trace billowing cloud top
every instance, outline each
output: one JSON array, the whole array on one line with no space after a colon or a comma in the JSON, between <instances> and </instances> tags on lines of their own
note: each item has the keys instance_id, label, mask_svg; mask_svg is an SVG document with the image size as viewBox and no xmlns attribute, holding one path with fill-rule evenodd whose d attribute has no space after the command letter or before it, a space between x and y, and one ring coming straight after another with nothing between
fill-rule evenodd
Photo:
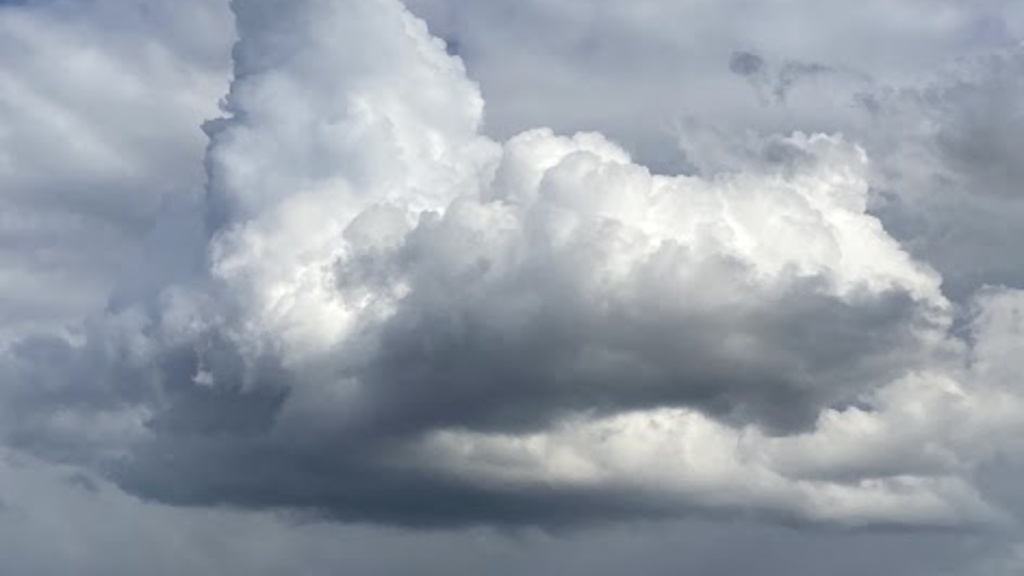
<instances>
[{"instance_id":1,"label":"billowing cloud top","mask_svg":"<svg viewBox=\"0 0 1024 576\"><path fill-rule=\"evenodd\" d=\"M912 133L898 144L879 134L864 138L869 148L892 152L875 160L853 136L802 133L751 137L684 176L654 173L600 133L562 136L542 127L498 143L481 133L484 99L459 60L396 0L235 0L234 76L219 119L206 122L205 190L170 203L135 267L114 287L109 305L68 334L13 338L4 357L0 432L8 444L47 458L93 466L129 492L164 503L300 509L344 520L416 525L507 524L567 525L630 518L745 512L785 522L950 527L1011 521L974 483L978 469L997 455L1016 454L1024 422L1024 397L1018 384L1024 291L961 282L954 298L944 282L957 268L929 259L936 247L890 231L876 208L898 162L935 134ZM722 66L781 101L807 75L851 74L808 63L788 62L773 80L769 61L754 52L736 50ZM963 159L974 147L971 133L926 151ZM870 101L872 114L885 115L915 96L891 92ZM1005 175L990 171L996 193Z\"/></svg>"}]
</instances>

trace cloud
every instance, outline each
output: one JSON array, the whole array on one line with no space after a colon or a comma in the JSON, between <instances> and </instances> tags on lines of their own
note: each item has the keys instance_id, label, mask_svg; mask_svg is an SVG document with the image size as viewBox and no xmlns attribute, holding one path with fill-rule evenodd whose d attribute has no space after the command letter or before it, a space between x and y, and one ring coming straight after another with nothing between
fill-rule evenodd
<instances>
[{"instance_id":1,"label":"cloud","mask_svg":"<svg viewBox=\"0 0 1024 576\"><path fill-rule=\"evenodd\" d=\"M484 97L459 60L399 3L389 0L303 1L234 1L238 32L233 79L219 119L206 122L205 194L180 194L162 213L139 261L114 289L108 307L67 334L21 338L9 346L2 363L2 434L7 444L49 459L93 467L133 494L170 504L304 510L336 519L420 526L483 524L574 525L624 519L751 513L778 521L856 526L958 527L1008 522L972 482L972 472L995 455L1016 453L1024 405L1012 382L1017 372L1015 326L1003 321L1023 304L1013 288L991 288L968 299L972 317L942 291L945 277L890 235L872 187L885 169L846 137L798 133L783 137L748 136L749 148L723 160L722 168L682 177L653 173L600 133L559 136L549 129L531 129L500 143L482 134ZM761 72L763 61L752 53L730 66L749 76ZM949 144L935 148L945 161L966 148ZM877 117L910 97L878 101ZM944 134L971 135L952 120Z\"/></svg>"},{"instance_id":2,"label":"cloud","mask_svg":"<svg viewBox=\"0 0 1024 576\"><path fill-rule=\"evenodd\" d=\"M889 125L889 129L872 131L880 157L876 187L882 192L877 211L894 235L917 256L932 263L944 276L946 293L959 301L986 285L1024 286L1008 249L1016 244L1023 200L1015 184L1019 153L1012 134L1022 115L1015 95L1024 92L1020 79L1022 53L1019 47L976 58L966 59L937 78L903 90L882 90L875 99L877 107L871 126Z\"/></svg>"},{"instance_id":3,"label":"cloud","mask_svg":"<svg viewBox=\"0 0 1024 576\"><path fill-rule=\"evenodd\" d=\"M0 566L32 574L237 573L376 573L767 573L1015 574L1020 568L1020 313L1018 153L1020 9L1006 2L791 3L753 9L729 2L603 4L410 1L444 46L396 4L383 1L235 2L241 35L231 92L209 123L227 83L233 27L226 5L121 0L34 2L0 4L0 193L9 209L0 226Z\"/></svg>"},{"instance_id":4,"label":"cloud","mask_svg":"<svg viewBox=\"0 0 1024 576\"><path fill-rule=\"evenodd\" d=\"M535 114L484 121L484 99L459 58L396 1L374 0L274 2L247 0L233 2L239 37L222 118L206 122L205 166L194 129L220 90L216 40L190 53L181 39L183 22L208 21L207 39L224 35L221 21L201 9L177 22L155 17L156 56L121 61L135 37L92 38L63 14L18 6L0 17L61 35L19 39L30 50L65 50L94 40L95 73L109 82L54 78L72 86L102 86L106 92L48 106L68 121L41 135L17 123L4 150L19 166L51 141L91 141L92 156L58 148L52 162L63 170L8 170L2 176L25 196L27 213L48 213L27 190L49 191L65 207L69 180L119 199L153 183L152 195L108 206L85 199L65 216L111 224L113 245L155 226L109 292L111 264L73 274L99 283L83 301L42 324L58 324L109 294L108 306L63 333L9 338L0 367L0 434L8 447L99 473L112 483L62 471L65 486L138 512L121 491L161 504L298 511L335 520L422 527L486 525L580 526L647 519L751 516L777 523L857 527L957 528L1011 525L1019 512L1003 483L1019 445L1024 406L1018 390L1020 285L1009 249L1016 230L1014 105L1017 52L967 62L946 77L899 89L841 72L842 49L813 65L766 41L764 54L719 45L714 70L760 81L778 95L754 128L743 132L711 115L683 124L689 175L666 177L602 134L532 129L507 138L500 134ZM498 67L479 39L434 13L434 21L485 76ZM930 47L971 19L954 9L949 21L900 22ZM595 49L604 33L582 34L564 48L574 58L597 52L597 68L626 57ZM9 90L3 102L12 118L47 102ZM563 6L562 23L586 20L602 31L611 16ZM831 90L852 105L840 112L814 107ZM101 2L93 18L137 18ZM135 86L178 86L181 102ZM108 119L96 105L144 101L142 108L122 107ZM22 72L11 85L36 86L51 81ZM659 24L623 8L639 31ZM785 115L802 132L773 135ZM89 237L85 232L62 241L60 255ZM597 103L567 124L606 112ZM216 570L217 560L197 560L196 569ZM125 166L139 173L122 183ZM840 126L844 136L817 133Z\"/></svg>"},{"instance_id":5,"label":"cloud","mask_svg":"<svg viewBox=\"0 0 1024 576\"><path fill-rule=\"evenodd\" d=\"M0 340L10 341L27 332L60 328L102 305L124 263L138 257L137 246L157 219L163 196L184 194L202 188L202 136L194 127L216 112L216 101L225 88L229 65L230 13L218 3L183 2L172 10L150 1L101 0L84 4L72 2L21 3L0 7L0 149L0 187L3 191L3 206L0 210Z\"/></svg>"},{"instance_id":6,"label":"cloud","mask_svg":"<svg viewBox=\"0 0 1024 576\"><path fill-rule=\"evenodd\" d=\"M954 533L798 531L771 525L694 519L678 522L637 522L558 533L523 530L512 532L484 529L418 531L311 521L307 518L218 509L184 509L143 501L96 477L94 491L67 484L75 470L5 451L0 467L0 494L11 505L0 513L0 544L4 570L52 576L70 573L121 576L152 569L164 574L185 570L198 575L243 574L269 575L292 572L327 576L343 565L347 574L362 575L408 573L426 574L477 573L512 575L521 573L614 575L633 569L659 574L688 569L716 576L759 570L769 574L833 570L834 575L851 576L868 571L896 570L900 573L923 576L946 570L958 574L1011 575L1015 554L1000 556L987 544L979 546ZM969 558L983 556L993 571L970 570Z\"/></svg>"},{"instance_id":7,"label":"cloud","mask_svg":"<svg viewBox=\"0 0 1024 576\"><path fill-rule=\"evenodd\" d=\"M848 132L847 98L828 89L837 83L863 89L865 84L847 72L800 84L787 95L788 107L766 106L728 68L729 59L737 50L757 54L776 69L789 61L818 63L836 70L862 72L881 85L901 85L927 74L951 60L1014 45L1017 7L1006 0L966 3L954 0L926 3L916 0L849 2L843 1L774 3L753 6L743 1L696 1L683 4L654 0L626 4L496 1L484 3L455 0L410 0L410 10L424 17L438 35L459 40L460 54L481 84L489 106L485 131L502 140L535 126L551 126L558 134L594 129L625 145L637 159L657 172L676 173L686 168L674 146L676 119L694 117L717 130L769 134L793 132ZM524 86L539 98L522 98ZM763 100L776 101L770 89Z\"/></svg>"},{"instance_id":8,"label":"cloud","mask_svg":"<svg viewBox=\"0 0 1024 576\"><path fill-rule=\"evenodd\" d=\"M754 53L745 51L737 51L732 54L729 61L729 69L735 74L742 76L751 76L760 73L764 68L765 64L763 58Z\"/></svg>"}]
</instances>

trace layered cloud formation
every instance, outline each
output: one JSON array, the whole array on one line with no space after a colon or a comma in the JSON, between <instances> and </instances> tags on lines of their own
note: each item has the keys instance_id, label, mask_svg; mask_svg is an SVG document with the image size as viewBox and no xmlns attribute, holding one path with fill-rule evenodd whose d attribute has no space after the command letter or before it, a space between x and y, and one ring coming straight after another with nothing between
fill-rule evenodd
<instances>
[{"instance_id":1,"label":"layered cloud formation","mask_svg":"<svg viewBox=\"0 0 1024 576\"><path fill-rule=\"evenodd\" d=\"M396 0L235 0L234 76L219 119L206 122L205 188L176 191L134 265L113 288L108 307L66 334L13 338L1 365L0 432L8 445L44 458L94 467L130 493L163 503L305 510L337 519L413 525L513 524L570 525L622 519L744 513L786 522L863 526L957 527L1014 521L978 480L990 462L1019 455L1024 413L1020 384L1024 293L1015 289L1018 270L999 257L983 262L951 256L941 226L969 234L947 205L962 197L1003 198L1014 195L1015 174L969 160L996 133L995 150L1012 149L1013 131L957 115L1002 77L997 71L943 88L858 92L851 134L748 135L709 156L689 155L692 171L674 177L653 172L598 132L562 136L542 127L498 142L482 133L484 100L459 59ZM737 52L723 66L746 81L770 69L754 52ZM903 136L868 130L889 117L933 119ZM774 83L777 100L811 69L789 62ZM1017 214L981 201L970 209L999 214L989 234L1007 233ZM1019 66L1012 51L977 69ZM943 171L903 169L935 164Z\"/></svg>"}]
</instances>

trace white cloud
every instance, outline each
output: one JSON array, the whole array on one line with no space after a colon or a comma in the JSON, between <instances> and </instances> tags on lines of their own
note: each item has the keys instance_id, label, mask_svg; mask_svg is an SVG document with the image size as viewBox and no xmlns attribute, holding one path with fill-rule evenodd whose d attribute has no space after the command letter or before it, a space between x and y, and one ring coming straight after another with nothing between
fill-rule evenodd
<instances>
[{"instance_id":1,"label":"white cloud","mask_svg":"<svg viewBox=\"0 0 1024 576\"><path fill-rule=\"evenodd\" d=\"M483 99L457 60L396 2L356 0L343 4L309 0L287 8L254 1L236 5L241 42L235 49L235 80L223 106L228 118L207 124L209 196L164 225L209 240L207 272L186 270L120 301L118 314L96 319L79 348L63 352L85 373L86 409L128 401L153 417L151 427L113 439L102 433L75 439L67 423L92 421L29 389L18 397L22 409L36 402L65 416L14 426L26 445L98 445L119 454L141 441L122 473L125 484L161 499L183 491L198 501L234 501L233 487L259 463L226 464L256 445L271 465L292 450L330 466L332 437L346 435L378 452L371 460L349 455L335 463L344 471L447 476L435 463L451 461L452 486L491 492L489 478L512 476L517 499L537 499L537 487L562 479L570 499L577 487L640 493L644 508L747 508L801 520L852 524L954 525L997 518L970 485L965 451L978 436L1001 442L1020 419L1012 392L995 393L956 366L966 349L946 334L954 321L937 273L908 255L868 211L868 158L841 137L799 134L771 141L773 157L718 176L660 176L631 161L627 152L596 133L561 138L546 130L528 131L502 146L479 134ZM298 468L285 491L296 496L245 496L250 506L287 506L315 496L316 468ZM363 509L342 492L314 506L403 518L402 508ZM441 458L387 472L423 438ZM183 249L170 237L153 242L144 274ZM192 469L219 452L221 484L209 483ZM959 414L971 427L961 435L943 435L935 418ZM173 471L150 453L153 442L179 455ZM1007 408L995 426L977 414L993 404ZM30 372L36 348L27 343L18 353ZM257 492L273 495L275 478L267 477ZM634 473L658 462L666 466L648 475ZM101 374L123 374L112 387ZM388 437L403 439L389 456Z\"/></svg>"},{"instance_id":2,"label":"white cloud","mask_svg":"<svg viewBox=\"0 0 1024 576\"><path fill-rule=\"evenodd\" d=\"M221 86L225 15L188 3L187 18L146 2L101 2L85 13L70 4L0 10L1 46L66 66L43 70L17 63L0 75L0 112L22 121L4 127L0 179L11 201L2 258L20 264L0 277L10 300L0 392L3 442L42 457L102 468L128 492L168 503L315 510L335 519L416 525L581 524L596 520L722 513L849 527L963 527L1014 522L978 481L978 470L999 458L1019 456L1024 401L1018 389L1021 297L1004 256L980 262L981 278L965 281L960 267L978 257L979 243L951 261L939 257L943 222L959 222L947 199L1002 218L994 227L1003 232L1017 220L1017 198L1003 170L1016 159L1012 100L996 98L1000 70L1018 70L1014 49L945 79L888 91L879 84L948 57L1005 43L970 35L1000 8L948 2L915 17L916 3L797 7L772 26L707 45L736 16L734 3L675 6L667 18L657 3L525 6L545 22L579 26L537 71L529 54L555 40L549 33L517 55L472 35L459 41L498 104L497 121L485 127L482 91L423 24L393 0L235 1L240 39L222 119L209 122L204 195L199 120L210 115ZM628 79L667 66L651 46L684 56L701 47L714 57L686 63L697 76L716 69L683 106L712 112L683 124L689 175L668 176L643 164L654 111L630 125L638 107L674 100L680 88L660 75L654 96ZM625 136L641 160L600 133L531 129L504 140L523 120L552 115L561 129L608 113L605 126ZM624 71L626 57L599 50L612 28L646 36L636 70ZM29 326L61 324L85 307L96 312L61 336L14 338ZM763 80L729 72L729 55L748 48L762 63ZM454 35L469 33L457 14L423 2L413 4ZM511 85L543 90L548 82L566 89L534 108ZM668 23L713 15L705 35L687 36ZM82 298L61 300L40 284L66 285L84 286ZM617 69L622 76L580 82L590 53L596 70ZM905 41L893 62L864 74L876 54ZM810 14L828 18L806 36L785 33ZM996 166L971 160L977 142L991 143ZM925 233L899 221L917 205ZM822 93L834 93L861 108L838 110ZM201 22L198 49L183 45L193 22ZM100 35L99 23L124 23L130 32ZM993 103L993 118L968 113L977 101ZM142 256L113 282L113 271L137 250ZM51 231L62 233L49 253L36 242ZM16 311L35 299L45 311L18 317ZM493 7L468 11L490 23ZM109 307L98 305L113 283Z\"/></svg>"}]
</instances>

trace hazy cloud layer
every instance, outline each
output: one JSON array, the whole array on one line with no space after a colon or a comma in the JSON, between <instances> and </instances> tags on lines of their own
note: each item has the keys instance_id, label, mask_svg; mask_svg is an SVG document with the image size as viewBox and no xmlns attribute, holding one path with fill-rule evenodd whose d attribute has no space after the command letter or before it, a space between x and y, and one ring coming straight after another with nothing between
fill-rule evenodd
<instances>
[{"instance_id":1,"label":"hazy cloud layer","mask_svg":"<svg viewBox=\"0 0 1024 576\"><path fill-rule=\"evenodd\" d=\"M190 1L167 7L146 1L102 0L95 2L26 2L0 8L0 184L4 196L0 213L0 291L0 339L20 330L59 327L101 306L123 266L138 257L137 244L153 225L164 196L180 195L202 187L202 137L194 127L216 111L216 102L225 87L230 16L224 6Z\"/></svg>"},{"instance_id":2,"label":"hazy cloud layer","mask_svg":"<svg viewBox=\"0 0 1024 576\"><path fill-rule=\"evenodd\" d=\"M892 553L891 569L1012 573L1020 563L1012 543L1023 506L1010 487L1021 457L1024 279L1013 253L1021 238L1019 97L1024 95L1019 11L993 1L972 7L949 1L913 17L916 2L778 8L775 26L755 26L737 3L534 5L410 2L447 44L396 0L236 0L230 4L237 30L230 87L224 97L231 16L220 6L186 2L172 12L146 1L63 3L0 6L0 46L11 65L0 77L0 175L5 201L0 371L0 439L17 463L8 467L16 499L0 494L0 528L17 533L20 498L37 498L30 477L84 511L103 502L171 532L191 514L217 527L269 509L320 519L431 529L473 526L579 527L684 518L680 533L753 518L767 539L772 525L953 530L986 535L966 554L995 558L981 566L912 564ZM197 553L196 571L246 565ZM43 562L56 574L60 564L24 550L17 566ZM675 21L708 23L687 36L669 28ZM438 531L437 547L478 534ZM796 41L787 29L813 20L813 33ZM97 559L94 570L138 565ZM682 86L678 78L702 78L700 89ZM201 512L223 505L252 512Z\"/></svg>"}]
</instances>

